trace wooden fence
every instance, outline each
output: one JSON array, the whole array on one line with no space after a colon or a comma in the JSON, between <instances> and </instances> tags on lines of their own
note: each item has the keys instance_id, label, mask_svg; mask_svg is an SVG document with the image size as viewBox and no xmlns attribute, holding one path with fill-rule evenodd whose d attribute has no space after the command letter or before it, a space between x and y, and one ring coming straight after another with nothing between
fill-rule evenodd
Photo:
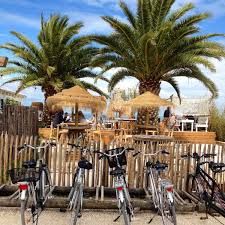
<instances>
[{"instance_id":1,"label":"wooden fence","mask_svg":"<svg viewBox=\"0 0 225 225\"><path fill-rule=\"evenodd\" d=\"M185 190L187 175L193 171L195 165L193 159L189 160L181 159L181 155L189 152L191 153L196 152L200 154L205 153L213 153L218 155L214 159L215 162L225 162L225 143L217 142L214 144L204 144L180 142L175 142L169 143L157 142L150 146L148 143L136 143L133 145L138 150L149 152L153 152L160 149L167 149L171 154L167 156L159 156L159 160L169 163L169 169L166 175L173 183L178 190ZM53 183L58 186L72 186L72 179L79 157L79 151L72 150L71 147L58 142L57 147L52 147L46 152L45 157L51 172ZM33 157L31 150L18 154L17 147L24 142L32 144L37 144L37 137L11 136L2 134L0 137L0 184L8 182L10 183L7 173L8 169L19 167L22 165L22 161L27 160ZM109 175L110 171L106 160L99 160L95 154L93 157L87 157L92 162L94 167L93 170L86 171L85 182L85 187L95 187L99 186L112 187L113 183L113 178ZM133 158L132 153L128 153L127 160L126 177L130 188L140 188L145 187L145 174L144 176L145 165L147 158L140 156ZM222 189L225 190L225 177L223 173L216 176L216 178ZM97 141L90 142L90 147L94 150L102 150L103 146ZM111 144L111 147L115 147L120 145L119 142ZM206 166L205 170L211 173L208 167Z\"/></svg>"},{"instance_id":2,"label":"wooden fence","mask_svg":"<svg viewBox=\"0 0 225 225\"><path fill-rule=\"evenodd\" d=\"M0 132L6 132L10 135L26 135L33 136L38 135L38 110L34 108L30 107L21 106L5 105L1 114L0 115Z\"/></svg>"}]
</instances>

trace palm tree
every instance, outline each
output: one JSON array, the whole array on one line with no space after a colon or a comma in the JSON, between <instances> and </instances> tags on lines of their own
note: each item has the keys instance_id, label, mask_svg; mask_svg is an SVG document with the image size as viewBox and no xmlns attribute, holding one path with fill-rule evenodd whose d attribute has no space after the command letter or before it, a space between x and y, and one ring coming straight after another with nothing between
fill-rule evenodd
<instances>
[{"instance_id":1,"label":"palm tree","mask_svg":"<svg viewBox=\"0 0 225 225\"><path fill-rule=\"evenodd\" d=\"M182 7L175 10L171 9L174 4L175 0L137 0L137 10L135 15L124 2L120 2L120 6L127 19L126 23L110 16L101 17L113 28L113 32L109 35L98 35L92 36L92 40L102 45L100 51L93 61L93 66L103 66L104 72L113 68L118 70L112 77L109 84L109 90L113 89L117 83L127 77L136 77L139 81L139 90L140 94L149 91L155 94L159 95L161 82L164 81L170 84L175 90L180 99L180 90L176 78L181 77L193 78L203 83L210 91L215 98L217 95L217 89L214 83L199 69L199 65L203 66L215 73L215 67L210 60L213 58L220 60L225 56L224 46L209 39L214 37L221 36L221 34L200 34L200 28L198 24L211 16L207 13L195 13L191 12L194 8L194 4L186 4ZM156 121L158 110L152 109L148 111L152 124ZM140 118L146 118L147 110L142 110L139 114L139 123L141 122Z\"/></svg>"},{"instance_id":2,"label":"palm tree","mask_svg":"<svg viewBox=\"0 0 225 225\"><path fill-rule=\"evenodd\" d=\"M102 91L92 84L81 79L84 78L95 78L98 76L89 69L88 69L91 58L96 54L97 49L89 45L90 42L88 38L84 36L78 36L79 32L83 25L82 23L69 24L69 18L66 16L52 15L48 21L44 21L43 16L41 19L41 29L38 35L38 46L22 34L13 31L11 32L22 44L7 43L0 47L11 51L17 58L8 62L12 65L0 71L4 75L15 74L17 75L7 80L4 84L15 82L19 82L19 86L17 90L17 93L29 87L36 86L40 86L45 95L45 100L50 96L60 91L64 88L68 88L75 85L79 85L87 89L93 90L101 95L105 95Z\"/></svg>"}]
</instances>

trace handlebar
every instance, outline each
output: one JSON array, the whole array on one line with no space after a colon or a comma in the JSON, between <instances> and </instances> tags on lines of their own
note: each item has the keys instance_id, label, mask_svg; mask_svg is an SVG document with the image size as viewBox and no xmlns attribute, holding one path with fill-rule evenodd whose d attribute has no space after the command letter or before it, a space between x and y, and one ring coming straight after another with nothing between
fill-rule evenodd
<instances>
[{"instance_id":1,"label":"handlebar","mask_svg":"<svg viewBox=\"0 0 225 225\"><path fill-rule=\"evenodd\" d=\"M34 146L24 143L24 145L18 147L17 149L19 152L24 149L29 148L34 149L32 150L37 150L44 149L49 146L56 146L56 143L52 142L48 142L46 145L42 146Z\"/></svg>"},{"instance_id":2,"label":"handlebar","mask_svg":"<svg viewBox=\"0 0 225 225\"><path fill-rule=\"evenodd\" d=\"M215 155L217 154L213 154L205 153L200 156L199 154L195 152L196 153L190 154L190 153L183 155L181 155L181 158L192 158L198 160L200 160L202 158L209 158L217 156Z\"/></svg>"},{"instance_id":3,"label":"handlebar","mask_svg":"<svg viewBox=\"0 0 225 225\"><path fill-rule=\"evenodd\" d=\"M145 156L155 156L159 154L159 153L164 154L165 154L169 155L170 153L165 150L160 150L154 153L150 153L146 154L139 151L134 154L133 153L133 157L135 157L139 154L141 154Z\"/></svg>"},{"instance_id":4,"label":"handlebar","mask_svg":"<svg viewBox=\"0 0 225 225\"><path fill-rule=\"evenodd\" d=\"M118 147L120 148L116 148L107 150L105 151L108 152L108 153L98 151L94 151L94 153L100 154L99 158L100 160L105 157L109 157L110 158L122 155L125 151L133 151L134 149L135 148L130 148ZM114 152L112 151L120 151L119 153L111 154L107 154L110 152Z\"/></svg>"},{"instance_id":5,"label":"handlebar","mask_svg":"<svg viewBox=\"0 0 225 225\"><path fill-rule=\"evenodd\" d=\"M74 147L78 148L82 148L82 146L71 143L67 143L68 145Z\"/></svg>"}]
</instances>

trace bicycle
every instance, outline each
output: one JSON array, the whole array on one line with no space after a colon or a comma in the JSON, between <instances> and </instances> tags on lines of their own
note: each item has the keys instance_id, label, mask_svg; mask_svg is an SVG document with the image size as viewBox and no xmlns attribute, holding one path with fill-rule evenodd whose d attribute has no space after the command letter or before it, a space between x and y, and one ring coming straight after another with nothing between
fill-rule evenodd
<instances>
[{"instance_id":1,"label":"bicycle","mask_svg":"<svg viewBox=\"0 0 225 225\"><path fill-rule=\"evenodd\" d=\"M154 160L150 161L146 161L146 188L148 192L148 194L152 196L153 203L155 208L161 216L163 225L166 225L171 224L175 225L177 224L175 208L174 191L173 184L167 179L162 179L161 176L161 172L166 172L164 171L168 168L168 164L164 163L160 163L159 161L154 162ZM146 154L139 151L133 155L136 156L141 153L144 156L150 156L154 158L156 156L161 153L162 154L168 154L170 153L164 150L160 150L155 153L151 154ZM155 215L150 219L149 223L150 223L154 220Z\"/></svg>"},{"instance_id":2,"label":"bicycle","mask_svg":"<svg viewBox=\"0 0 225 225\"><path fill-rule=\"evenodd\" d=\"M135 149L131 148L126 148L122 147L118 148L112 149L105 151L105 153L99 151L95 151L95 153L100 154L99 159L107 158L109 166L112 170L110 171L110 175L112 175L114 179L114 186L116 190L116 193L117 203L119 211L119 216L113 221L115 222L119 219L122 214L124 216L123 217L125 225L130 225L131 223L131 219L134 215L133 211L133 207L131 203L131 200L126 182L125 175L126 171L122 168L127 164L126 155L126 151L132 151Z\"/></svg>"},{"instance_id":3,"label":"bicycle","mask_svg":"<svg viewBox=\"0 0 225 225\"><path fill-rule=\"evenodd\" d=\"M35 160L25 161L22 164L22 168L16 168L9 170L10 177L13 184L18 184L20 194L19 195L21 205L20 209L21 219L21 224L26 225L31 222L32 218L32 224L38 224L38 218L43 210L45 204L47 200L51 196L55 186L52 185L49 169L45 163L44 156L44 149L46 149L50 146L56 146L56 144L50 142L43 146L33 146L26 144L20 147L18 147L18 151L27 150L28 148L32 149L34 154L37 153L38 157L36 161ZM31 215L29 219L27 213L31 210ZM31 199L31 201L28 200Z\"/></svg>"},{"instance_id":4,"label":"bicycle","mask_svg":"<svg viewBox=\"0 0 225 225\"><path fill-rule=\"evenodd\" d=\"M223 163L216 163L212 161L202 161L202 159L215 157L217 155L215 154L204 154L200 155L196 153L191 154L189 153L185 155L180 156L182 157L180 158L193 158L195 161L196 166L193 174L189 174L186 187L188 193L195 197L198 201L203 202L205 202L206 210L206 217L200 219L207 219L210 209L213 209L225 217L225 196L223 192L220 188L216 181L215 177L217 173L220 173L225 171L225 164ZM208 164L210 169L211 170L213 175L211 176L201 167L206 164Z\"/></svg>"},{"instance_id":5,"label":"bicycle","mask_svg":"<svg viewBox=\"0 0 225 225\"><path fill-rule=\"evenodd\" d=\"M81 213L83 202L83 190L84 186L85 170L89 170L93 168L92 163L85 159L88 151L90 154L90 150L85 147L82 147L78 145L69 143L67 144L73 147L71 148L76 148L80 150L81 152L81 157L78 163L78 167L76 169L73 179L72 187L70 192L68 198L69 203L68 208L72 212L70 224L72 225L76 225L78 218L81 217Z\"/></svg>"}]
</instances>

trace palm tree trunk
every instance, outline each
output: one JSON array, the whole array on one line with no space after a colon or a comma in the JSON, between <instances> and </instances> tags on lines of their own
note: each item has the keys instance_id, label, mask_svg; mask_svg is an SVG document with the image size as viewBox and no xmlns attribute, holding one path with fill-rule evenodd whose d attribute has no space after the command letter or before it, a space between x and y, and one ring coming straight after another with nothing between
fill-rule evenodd
<instances>
[{"instance_id":1,"label":"palm tree trunk","mask_svg":"<svg viewBox=\"0 0 225 225\"><path fill-rule=\"evenodd\" d=\"M146 125L157 126L158 122L158 108L143 108L138 111L137 124L140 125ZM139 91L141 95L147 91L149 91L154 94L159 95L160 91L160 81L150 80L146 81L140 81Z\"/></svg>"},{"instance_id":2,"label":"palm tree trunk","mask_svg":"<svg viewBox=\"0 0 225 225\"><path fill-rule=\"evenodd\" d=\"M56 95L56 92L54 88L50 86L44 89L44 97L45 99L44 104L43 117L43 121L45 124L45 126L47 126L51 124L51 119L52 115L51 110L47 107L46 102L47 98L54 95L55 93Z\"/></svg>"}]
</instances>

